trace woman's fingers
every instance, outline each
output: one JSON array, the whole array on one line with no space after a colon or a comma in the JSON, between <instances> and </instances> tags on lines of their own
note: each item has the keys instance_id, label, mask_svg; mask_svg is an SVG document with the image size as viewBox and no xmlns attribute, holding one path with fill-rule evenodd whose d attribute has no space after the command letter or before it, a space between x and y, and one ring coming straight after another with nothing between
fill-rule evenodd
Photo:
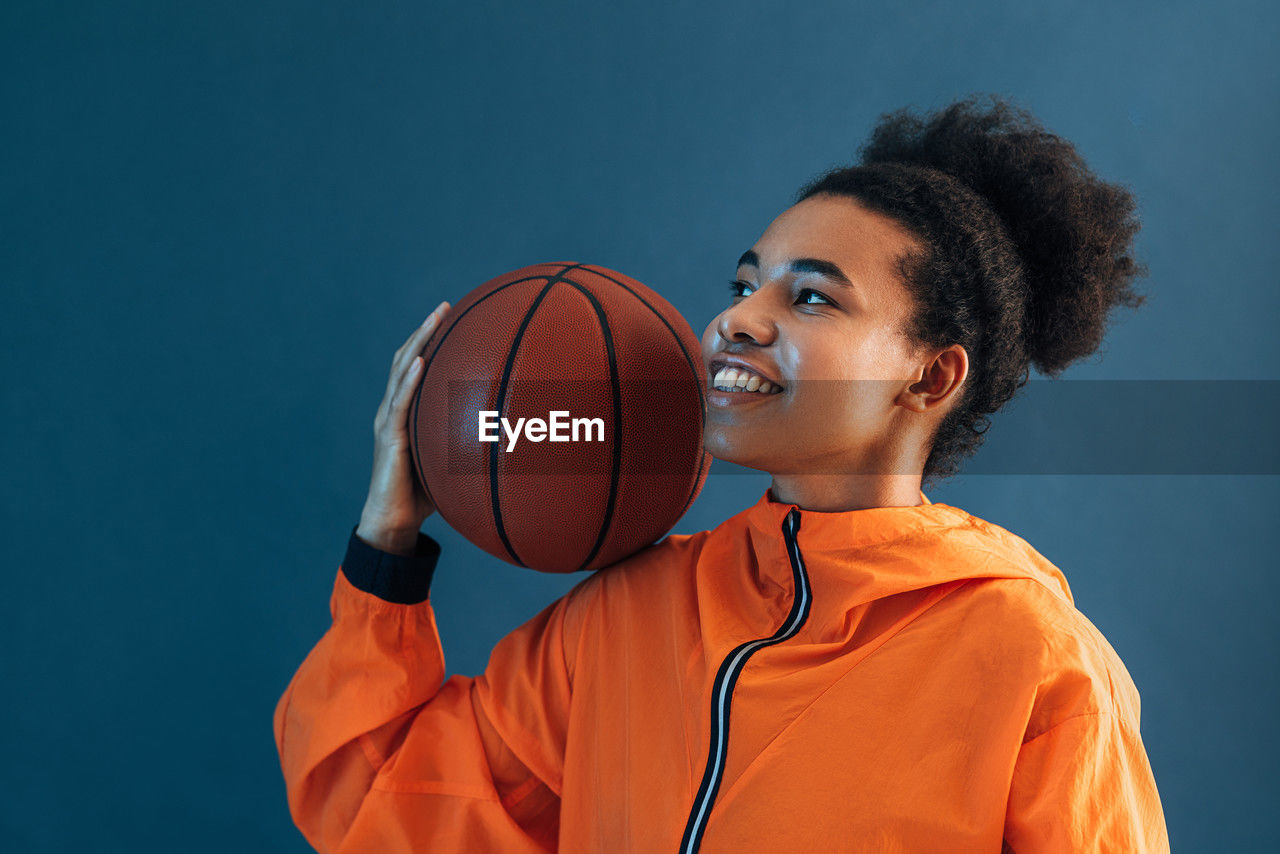
<instances>
[{"instance_id":1,"label":"woman's fingers","mask_svg":"<svg viewBox=\"0 0 1280 854\"><path fill-rule=\"evenodd\" d=\"M390 402L394 398L404 382L406 374L414 360L420 353L426 340L436 328L449 307L449 303L445 301L440 304L409 337L395 353L384 396L384 403Z\"/></svg>"},{"instance_id":2,"label":"woman's fingers","mask_svg":"<svg viewBox=\"0 0 1280 854\"><path fill-rule=\"evenodd\" d=\"M400 425L404 424L403 414L414 391L418 388L423 362L422 357L415 357L410 363L399 386L394 395L391 404L391 410L395 424Z\"/></svg>"},{"instance_id":3,"label":"woman's fingers","mask_svg":"<svg viewBox=\"0 0 1280 854\"><path fill-rule=\"evenodd\" d=\"M409 362L420 353L423 344L438 325L440 319L445 313L448 307L448 302L442 302L432 311L418 328L414 331L398 353L397 358L401 371L407 370Z\"/></svg>"},{"instance_id":4,"label":"woman's fingers","mask_svg":"<svg viewBox=\"0 0 1280 854\"><path fill-rule=\"evenodd\" d=\"M408 362L398 369L400 375L398 386L394 393L391 403L391 413L392 423L398 426L405 424L404 413L413 392L417 389L425 360L421 352L424 343L437 326L448 307L448 302L442 302L410 337L402 348L404 352L398 357L397 362L407 358Z\"/></svg>"}]
</instances>

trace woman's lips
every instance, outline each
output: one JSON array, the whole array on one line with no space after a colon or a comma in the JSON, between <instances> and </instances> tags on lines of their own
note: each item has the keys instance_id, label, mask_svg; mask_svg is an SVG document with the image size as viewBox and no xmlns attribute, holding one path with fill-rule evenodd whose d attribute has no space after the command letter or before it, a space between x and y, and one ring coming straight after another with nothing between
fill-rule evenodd
<instances>
[{"instance_id":1,"label":"woman's lips","mask_svg":"<svg viewBox=\"0 0 1280 854\"><path fill-rule=\"evenodd\" d=\"M728 392L718 390L708 381L706 397L709 404L715 406L734 406L747 405L782 396L783 392L765 393L741 390Z\"/></svg>"},{"instance_id":2,"label":"woman's lips","mask_svg":"<svg viewBox=\"0 0 1280 854\"><path fill-rule=\"evenodd\" d=\"M709 382L721 371L727 368L732 368L740 371L744 370L759 377L763 380L767 381L777 388L785 388L782 383L772 377L770 373L742 360L732 360L722 358L712 359L708 367Z\"/></svg>"}]
</instances>

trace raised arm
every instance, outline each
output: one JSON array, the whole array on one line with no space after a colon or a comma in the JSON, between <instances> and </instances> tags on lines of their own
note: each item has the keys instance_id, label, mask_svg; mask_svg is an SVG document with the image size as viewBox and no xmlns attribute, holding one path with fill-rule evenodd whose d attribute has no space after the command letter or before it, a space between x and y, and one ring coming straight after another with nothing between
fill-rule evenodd
<instances>
[{"instance_id":1,"label":"raised arm","mask_svg":"<svg viewBox=\"0 0 1280 854\"><path fill-rule=\"evenodd\" d=\"M551 604L496 644L483 675L445 677L445 661L431 603L424 593L440 547L423 534L413 555L401 556L368 547L353 533L331 597L332 625L305 659L275 707L274 728L292 818L309 842L320 852L440 850L513 852L555 850L559 823L559 799L571 689L564 648L571 593ZM421 601L391 601L383 597L410 599L415 588L423 592Z\"/></svg>"}]
</instances>

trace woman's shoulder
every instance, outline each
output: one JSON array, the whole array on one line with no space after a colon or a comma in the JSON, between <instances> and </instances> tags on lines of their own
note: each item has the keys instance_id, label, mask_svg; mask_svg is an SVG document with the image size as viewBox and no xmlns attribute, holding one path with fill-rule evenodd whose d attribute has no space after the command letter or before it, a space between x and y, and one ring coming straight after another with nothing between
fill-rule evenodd
<instances>
[{"instance_id":1,"label":"woman's shoulder","mask_svg":"<svg viewBox=\"0 0 1280 854\"><path fill-rule=\"evenodd\" d=\"M671 534L615 562L590 573L565 595L572 600L571 607L585 608L588 603L606 597L616 601L631 598L638 593L650 592L656 586L669 584L680 576L679 569L695 562L709 532L702 531L692 534Z\"/></svg>"},{"instance_id":2,"label":"woman's shoulder","mask_svg":"<svg viewBox=\"0 0 1280 854\"><path fill-rule=\"evenodd\" d=\"M1027 676L1036 680L1036 713L1042 720L1031 720L1029 730L1049 726L1075 714L1108 713L1137 729L1141 700L1129 671L1104 633L1078 608L1063 571L1022 537L995 523L960 510L975 540L965 545L981 544L984 563L997 562L1020 568L1008 577L977 578L965 586L965 594L956 601L965 608L965 627L986 627L1000 647L1026 667Z\"/></svg>"},{"instance_id":3,"label":"woman's shoulder","mask_svg":"<svg viewBox=\"0 0 1280 854\"><path fill-rule=\"evenodd\" d=\"M1007 649L1030 667L1026 671L1035 681L1035 708L1027 727L1031 737L1070 717L1085 714L1110 714L1136 731L1140 720L1140 696L1127 668L1107 637L1073 602L1032 577L978 579L969 586L967 625L987 623L1006 635Z\"/></svg>"}]
</instances>

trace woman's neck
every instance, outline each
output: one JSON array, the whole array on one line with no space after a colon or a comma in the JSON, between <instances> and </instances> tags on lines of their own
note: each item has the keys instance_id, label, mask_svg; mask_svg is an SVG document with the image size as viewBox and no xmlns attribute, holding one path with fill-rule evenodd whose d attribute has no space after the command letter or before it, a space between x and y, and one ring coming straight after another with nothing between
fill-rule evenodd
<instances>
[{"instance_id":1,"label":"woman's neck","mask_svg":"<svg viewBox=\"0 0 1280 854\"><path fill-rule=\"evenodd\" d=\"M838 512L888 506L915 506L920 505L921 475L871 475L804 474L800 475L774 475L770 489L773 500L783 503L794 504L802 509L820 512Z\"/></svg>"}]
</instances>

